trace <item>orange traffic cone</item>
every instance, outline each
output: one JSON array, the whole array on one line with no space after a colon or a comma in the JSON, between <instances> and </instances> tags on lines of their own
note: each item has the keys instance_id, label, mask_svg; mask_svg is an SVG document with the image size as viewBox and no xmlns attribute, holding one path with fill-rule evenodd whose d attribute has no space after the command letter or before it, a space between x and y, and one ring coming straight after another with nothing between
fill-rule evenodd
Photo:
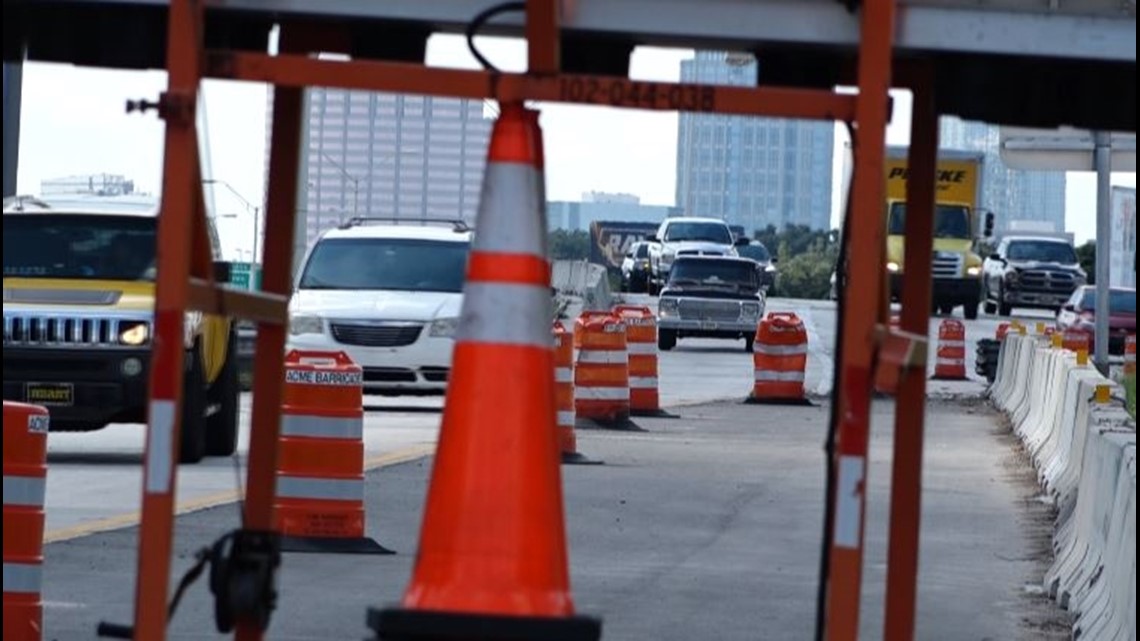
<instances>
[{"instance_id":1,"label":"orange traffic cone","mask_svg":"<svg viewBox=\"0 0 1140 641\"><path fill-rule=\"evenodd\" d=\"M546 254L546 223L539 197L542 177L537 150L537 124L521 103L504 103L493 130L467 278L438 450L432 472L415 568L401 608L369 611L369 626L385 641L436 641L565 639L569 641L596 641L601 636L601 621L576 615L570 590L554 390L549 263Z\"/></svg>"}]
</instances>

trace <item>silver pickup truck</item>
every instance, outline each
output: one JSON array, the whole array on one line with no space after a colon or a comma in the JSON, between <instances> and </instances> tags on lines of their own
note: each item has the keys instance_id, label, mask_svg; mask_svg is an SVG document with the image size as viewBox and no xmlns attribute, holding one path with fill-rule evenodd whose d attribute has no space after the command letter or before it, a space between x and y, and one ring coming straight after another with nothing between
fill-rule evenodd
<instances>
[{"instance_id":1,"label":"silver pickup truck","mask_svg":"<svg viewBox=\"0 0 1140 641\"><path fill-rule=\"evenodd\" d=\"M757 325L765 312L766 299L754 261L740 257L679 256L675 260L659 299L658 312L658 336L659 348L664 351L671 350L680 338L745 339L745 351L752 353Z\"/></svg>"}]
</instances>

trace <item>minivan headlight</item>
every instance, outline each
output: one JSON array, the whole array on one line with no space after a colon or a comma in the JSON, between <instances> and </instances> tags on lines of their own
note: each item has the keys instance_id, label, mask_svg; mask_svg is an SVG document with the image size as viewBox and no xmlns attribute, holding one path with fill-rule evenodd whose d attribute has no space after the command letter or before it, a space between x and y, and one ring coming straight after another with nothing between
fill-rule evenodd
<instances>
[{"instance_id":1,"label":"minivan headlight","mask_svg":"<svg viewBox=\"0 0 1140 641\"><path fill-rule=\"evenodd\" d=\"M292 335L319 334L323 334L323 322L320 316L309 314L294 314L290 316L289 325L289 333Z\"/></svg>"},{"instance_id":2,"label":"minivan headlight","mask_svg":"<svg viewBox=\"0 0 1140 641\"><path fill-rule=\"evenodd\" d=\"M430 324L429 334L431 337L444 338L453 338L459 325L459 318L455 317L445 318L437 319Z\"/></svg>"}]
</instances>

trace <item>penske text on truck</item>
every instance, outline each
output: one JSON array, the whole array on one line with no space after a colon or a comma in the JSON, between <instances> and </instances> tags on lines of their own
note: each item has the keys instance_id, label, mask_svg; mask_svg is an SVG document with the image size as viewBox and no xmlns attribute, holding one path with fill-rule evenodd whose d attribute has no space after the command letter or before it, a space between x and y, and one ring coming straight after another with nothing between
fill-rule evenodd
<instances>
[{"instance_id":1,"label":"penske text on truck","mask_svg":"<svg viewBox=\"0 0 1140 641\"><path fill-rule=\"evenodd\" d=\"M983 156L978 153L944 150L939 153L936 180L936 207L934 225L934 251L933 264L934 294L933 309L947 315L960 305L968 319L978 318L982 292L983 259L976 246L982 238L992 234L993 218L979 209L983 177ZM890 276L892 298L897 299L901 295L905 261L906 183L909 174L905 148L889 148L885 169L886 183L887 266Z\"/></svg>"}]
</instances>

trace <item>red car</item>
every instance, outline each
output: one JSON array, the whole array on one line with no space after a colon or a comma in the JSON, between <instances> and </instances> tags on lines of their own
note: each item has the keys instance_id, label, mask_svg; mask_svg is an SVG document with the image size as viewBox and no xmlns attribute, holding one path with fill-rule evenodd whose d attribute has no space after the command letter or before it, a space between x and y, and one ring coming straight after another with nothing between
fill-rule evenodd
<instances>
[{"instance_id":1,"label":"red car","mask_svg":"<svg viewBox=\"0 0 1140 641\"><path fill-rule=\"evenodd\" d=\"M1136 288L1110 288L1110 354L1123 356L1127 337L1136 333ZM1086 286L1077 289L1071 298L1059 312L1056 323L1059 330L1066 331L1082 331L1095 338L1096 318L1096 286Z\"/></svg>"}]
</instances>

